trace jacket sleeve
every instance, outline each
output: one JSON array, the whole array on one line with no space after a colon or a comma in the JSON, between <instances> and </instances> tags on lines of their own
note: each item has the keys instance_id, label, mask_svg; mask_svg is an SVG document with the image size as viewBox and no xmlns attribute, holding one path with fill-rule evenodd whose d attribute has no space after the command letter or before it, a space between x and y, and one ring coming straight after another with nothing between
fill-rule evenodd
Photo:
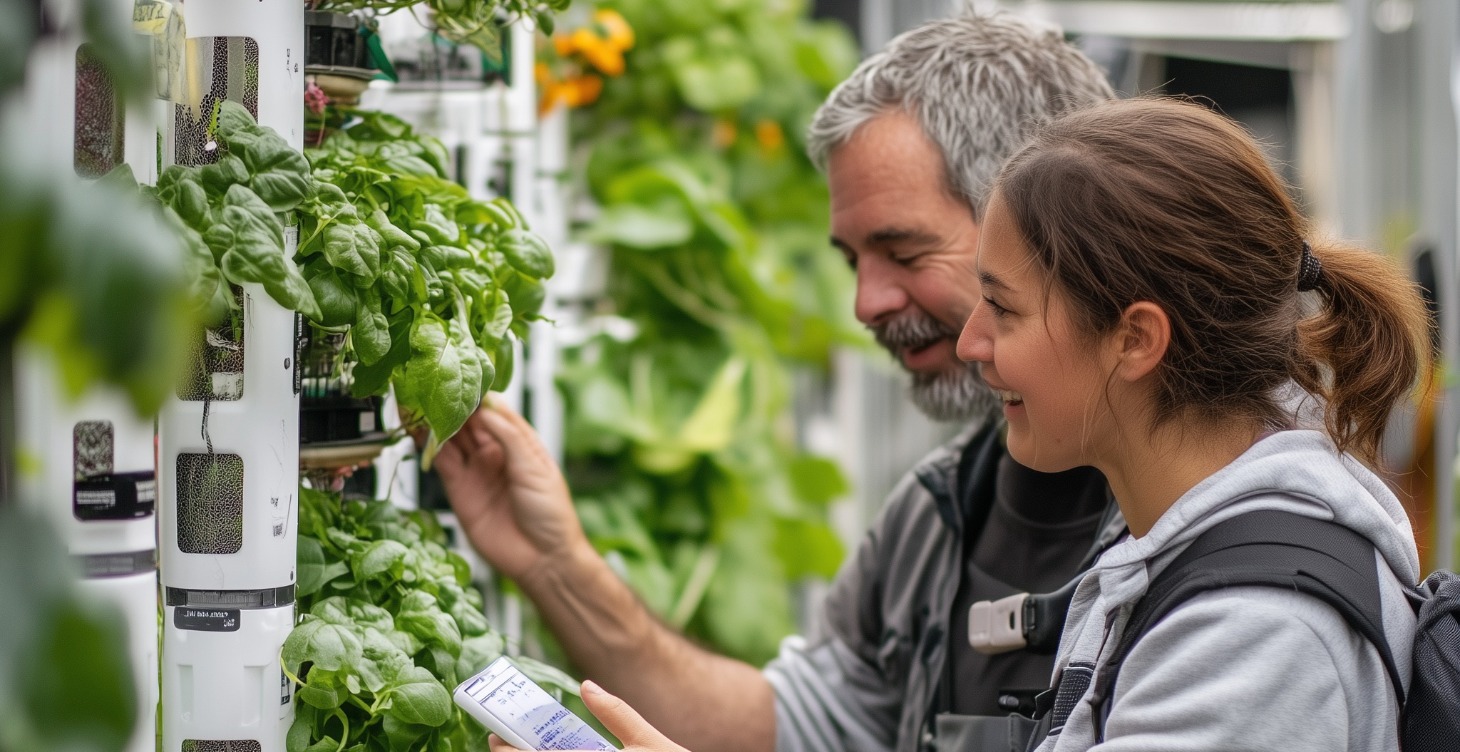
<instances>
[{"instance_id":1,"label":"jacket sleeve","mask_svg":"<svg viewBox=\"0 0 1460 752\"><path fill-rule=\"evenodd\" d=\"M1145 635L1128 656L1120 672L1106 726L1106 741L1094 748L1106 752L1134 750L1397 750L1397 710L1387 676L1375 648L1348 626L1337 612L1313 597L1269 588L1233 588L1201 594L1177 609Z\"/></svg>"},{"instance_id":2,"label":"jacket sleeve","mask_svg":"<svg viewBox=\"0 0 1460 752\"><path fill-rule=\"evenodd\" d=\"M899 717L905 692L903 675L887 664L900 653L893 644L882 645L881 586L887 569L879 559L883 532L889 522L886 513L863 539L855 557L847 562L831 586L812 640L794 636L782 642L779 656L766 667L765 674L774 690L778 752L825 752L891 750L895 745Z\"/></svg>"}]
</instances>

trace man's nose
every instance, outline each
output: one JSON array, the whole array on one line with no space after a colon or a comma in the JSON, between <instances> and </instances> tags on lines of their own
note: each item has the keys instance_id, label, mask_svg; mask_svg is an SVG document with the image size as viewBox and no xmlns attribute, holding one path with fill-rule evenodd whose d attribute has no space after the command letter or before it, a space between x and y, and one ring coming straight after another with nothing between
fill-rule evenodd
<instances>
[{"instance_id":1,"label":"man's nose","mask_svg":"<svg viewBox=\"0 0 1460 752\"><path fill-rule=\"evenodd\" d=\"M856 274L857 285L855 304L855 314L860 322L868 326L876 325L906 308L908 304L908 296L885 263L876 258L865 258L859 262Z\"/></svg>"}]
</instances>

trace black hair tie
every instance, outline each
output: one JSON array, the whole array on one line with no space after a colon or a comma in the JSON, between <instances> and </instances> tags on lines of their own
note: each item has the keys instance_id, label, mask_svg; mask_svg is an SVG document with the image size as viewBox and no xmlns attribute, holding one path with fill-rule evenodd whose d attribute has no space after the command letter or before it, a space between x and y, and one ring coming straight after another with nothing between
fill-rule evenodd
<instances>
[{"instance_id":1,"label":"black hair tie","mask_svg":"<svg viewBox=\"0 0 1460 752\"><path fill-rule=\"evenodd\" d=\"M1323 281L1323 270L1321 262L1313 255L1310 245L1305 239L1302 243L1302 253L1300 261L1300 267L1297 282L1297 291L1302 292L1317 290Z\"/></svg>"}]
</instances>

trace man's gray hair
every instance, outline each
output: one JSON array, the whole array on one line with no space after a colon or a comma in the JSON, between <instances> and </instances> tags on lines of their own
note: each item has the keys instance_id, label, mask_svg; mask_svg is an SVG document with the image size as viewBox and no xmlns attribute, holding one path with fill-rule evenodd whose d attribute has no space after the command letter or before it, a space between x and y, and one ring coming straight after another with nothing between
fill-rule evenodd
<instances>
[{"instance_id":1,"label":"man's gray hair","mask_svg":"<svg viewBox=\"0 0 1460 752\"><path fill-rule=\"evenodd\" d=\"M977 220L981 221L992 184L1004 162L1022 145L1036 126L1066 111L1114 98L1114 93L1102 71L1075 47L1065 41L1059 29L1007 13L968 15L928 22L893 39L884 50L864 60L846 81L837 86L818 110L809 128L807 150L812 161L824 172L830 152L850 139L864 123L894 109L909 112L942 153L949 192L968 201Z\"/></svg>"}]
</instances>

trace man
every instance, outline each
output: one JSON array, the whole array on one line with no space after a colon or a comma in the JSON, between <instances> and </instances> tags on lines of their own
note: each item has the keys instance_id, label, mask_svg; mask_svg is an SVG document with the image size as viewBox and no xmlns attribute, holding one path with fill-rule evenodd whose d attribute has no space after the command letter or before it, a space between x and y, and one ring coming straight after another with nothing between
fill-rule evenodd
<instances>
[{"instance_id":1,"label":"man","mask_svg":"<svg viewBox=\"0 0 1460 752\"><path fill-rule=\"evenodd\" d=\"M818 636L787 641L779 658L762 670L702 650L658 623L591 548L574 517L563 481L521 417L497 410L482 410L436 460L454 507L470 540L499 571L518 582L578 666L667 735L697 752L756 749L809 750L948 748L960 742L958 716L1006 715L999 697L1048 686L1053 658L1017 651L989 657L972 651L967 637L968 607L976 601L1057 589L1088 563L1103 530L1116 530L1103 479L1089 469L1042 476L1007 459L992 412L1001 403L954 351L958 333L980 296L974 266L981 218L996 171L1035 125L1066 109L1113 97L1102 72L1054 31L1008 15L938 20L902 35L864 63L830 95L811 125L809 151L830 181L832 241L857 272L856 315L913 376L912 399L935 419L968 423L967 431L909 471L830 591Z\"/></svg>"}]
</instances>

